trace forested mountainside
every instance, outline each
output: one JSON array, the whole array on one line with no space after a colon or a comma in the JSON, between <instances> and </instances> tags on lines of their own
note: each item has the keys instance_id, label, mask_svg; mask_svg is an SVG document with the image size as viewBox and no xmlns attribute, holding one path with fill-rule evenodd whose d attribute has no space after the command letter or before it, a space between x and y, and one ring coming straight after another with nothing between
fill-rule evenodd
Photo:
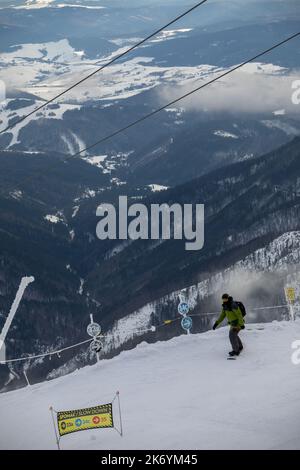
<instances>
[{"instance_id":1,"label":"forested mountainside","mask_svg":"<svg viewBox=\"0 0 300 470\"><path fill-rule=\"evenodd\" d=\"M217 294L229 284L229 271L237 272L244 266L244 272L265 271L265 293L260 283L251 281L251 287L247 293L247 301L257 306L281 299L283 295L282 287L288 274L292 274L298 263L299 197L299 168L300 138L295 138L292 142L262 157L239 162L215 171L180 186L156 193L145 187L138 192L144 203L182 203L205 204L205 242L203 250L192 252L185 251L183 241L137 241L120 245L118 241L100 242L95 235L97 206L103 202L116 201L125 188L111 183L98 169L81 160L67 161L61 156L47 173L47 177L33 177L38 165L49 165L50 155L27 156L16 153L1 156L1 188L8 188L1 193L1 308L3 321L15 294L21 275L35 275L36 281L28 290L10 333L7 344L9 357L17 356L26 352L41 352L85 339L85 327L89 320L89 313L94 312L97 319L106 331L115 327L118 321L150 304L146 309L145 324L175 315L174 309L178 298L177 291L193 285L193 310L198 311L218 307ZM36 374L42 376L72 357L68 353L65 358L39 364ZM138 190L127 183L126 191L135 202ZM16 182L16 166L23 183ZM202 289L208 283L217 288ZM172 299L162 307L166 296ZM116 340L116 350L121 346ZM106 183L110 189L104 190Z\"/></svg>"}]
</instances>

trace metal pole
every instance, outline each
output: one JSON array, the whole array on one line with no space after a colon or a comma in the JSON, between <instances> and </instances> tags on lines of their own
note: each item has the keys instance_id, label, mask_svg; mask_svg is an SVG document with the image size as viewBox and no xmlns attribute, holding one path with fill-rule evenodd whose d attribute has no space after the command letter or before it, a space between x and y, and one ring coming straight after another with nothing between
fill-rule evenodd
<instances>
[{"instance_id":1,"label":"metal pole","mask_svg":"<svg viewBox=\"0 0 300 470\"><path fill-rule=\"evenodd\" d=\"M53 408L51 405L49 409L50 410L52 418L55 434L57 446L58 446L58 450L62 450L60 449L60 445L59 443L60 441L58 436L57 433L55 422L53 414Z\"/></svg>"},{"instance_id":2,"label":"metal pole","mask_svg":"<svg viewBox=\"0 0 300 470\"><path fill-rule=\"evenodd\" d=\"M25 370L24 369L23 373L26 380L28 386L30 386L31 385L29 381L28 377Z\"/></svg>"},{"instance_id":3,"label":"metal pole","mask_svg":"<svg viewBox=\"0 0 300 470\"><path fill-rule=\"evenodd\" d=\"M186 331L187 335L190 335L190 329L189 329L187 330ZM183 318L186 318L187 315L185 314L184 313Z\"/></svg>"},{"instance_id":4,"label":"metal pole","mask_svg":"<svg viewBox=\"0 0 300 470\"><path fill-rule=\"evenodd\" d=\"M292 321L296 320L295 319L295 317L293 304L291 301L290 306L290 316Z\"/></svg>"},{"instance_id":5,"label":"metal pole","mask_svg":"<svg viewBox=\"0 0 300 470\"><path fill-rule=\"evenodd\" d=\"M120 395L119 391L117 391L118 405L119 410L120 422L120 433L121 437L123 436L123 432L122 419L121 412L120 399Z\"/></svg>"},{"instance_id":6,"label":"metal pole","mask_svg":"<svg viewBox=\"0 0 300 470\"><path fill-rule=\"evenodd\" d=\"M6 348L5 343L3 343L1 348L1 343L0 346L0 365L1 363L5 364L6 362Z\"/></svg>"}]
</instances>

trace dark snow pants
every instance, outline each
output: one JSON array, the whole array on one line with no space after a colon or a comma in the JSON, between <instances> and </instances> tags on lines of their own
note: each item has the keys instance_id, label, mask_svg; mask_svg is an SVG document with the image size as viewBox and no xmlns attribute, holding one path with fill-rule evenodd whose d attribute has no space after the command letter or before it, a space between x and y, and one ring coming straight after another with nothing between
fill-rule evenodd
<instances>
[{"instance_id":1,"label":"dark snow pants","mask_svg":"<svg viewBox=\"0 0 300 470\"><path fill-rule=\"evenodd\" d=\"M232 350L236 352L239 352L243 347L243 345L239 337L240 328L234 327L231 326L229 332L229 338L232 346Z\"/></svg>"}]
</instances>

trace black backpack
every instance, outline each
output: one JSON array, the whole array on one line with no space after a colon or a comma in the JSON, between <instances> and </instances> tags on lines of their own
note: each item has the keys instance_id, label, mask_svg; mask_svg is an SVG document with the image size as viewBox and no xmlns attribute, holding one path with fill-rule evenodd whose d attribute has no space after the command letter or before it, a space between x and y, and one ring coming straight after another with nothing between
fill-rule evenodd
<instances>
[{"instance_id":1,"label":"black backpack","mask_svg":"<svg viewBox=\"0 0 300 470\"><path fill-rule=\"evenodd\" d=\"M246 309L243 303L239 301L236 301L236 303L240 309L243 317L247 316L246 315Z\"/></svg>"}]
</instances>

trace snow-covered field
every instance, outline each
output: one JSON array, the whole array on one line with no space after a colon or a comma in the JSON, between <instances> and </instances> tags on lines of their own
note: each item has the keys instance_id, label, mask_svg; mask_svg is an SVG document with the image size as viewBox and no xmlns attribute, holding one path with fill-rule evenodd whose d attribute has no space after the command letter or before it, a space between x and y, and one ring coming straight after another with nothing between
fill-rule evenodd
<instances>
[{"instance_id":1,"label":"snow-covered field","mask_svg":"<svg viewBox=\"0 0 300 470\"><path fill-rule=\"evenodd\" d=\"M90 60L86 59L84 50L75 50L65 37L57 42L18 44L8 52L0 54L1 79L11 87L21 89L43 99L50 99L75 82L86 76L127 50L135 42L135 38L122 39L122 47L108 55ZM140 57L130 59L124 63L116 63L102 73L90 78L89 83L85 83L76 88L76 92L70 91L64 99L70 101L84 102L88 99L125 99L150 89L162 83L183 83L196 79L203 78L222 69L211 65L202 64L196 67L165 67L153 65L154 57L143 57L142 53ZM177 35L177 31L165 31L165 35L157 40L161 41ZM120 43L118 38L111 42ZM147 45L140 48L150 47Z\"/></svg>"},{"instance_id":2,"label":"snow-covered field","mask_svg":"<svg viewBox=\"0 0 300 470\"><path fill-rule=\"evenodd\" d=\"M79 5L75 3L74 4L70 3L56 3L55 0L26 0L24 5L16 6L12 6L12 8L19 9L25 9L29 10L33 9L50 8L82 8L98 10L100 9L104 9L106 7L101 6L87 5Z\"/></svg>"},{"instance_id":3,"label":"snow-covered field","mask_svg":"<svg viewBox=\"0 0 300 470\"><path fill-rule=\"evenodd\" d=\"M57 112L47 108L25 120L12 130L13 137L7 148L19 143L19 131L34 119L62 119L65 111L80 109L82 103L101 100L102 107L111 106L117 101L130 98L148 90L157 88L159 99L164 103L178 96L182 91L182 85L188 92L197 85L210 79L223 72L223 68L213 65L200 63L196 66L171 66L156 64L154 57L143 56L143 50L152 44L146 44L139 48L141 55L123 62L119 61L85 81L58 100L59 106ZM111 39L119 48L108 55L87 59L85 50L75 50L67 38L41 43L16 44L7 51L0 54L0 78L6 85L8 89L17 89L35 96L36 100L32 105L12 111L6 107L10 100L2 101L0 129L5 129L10 119L22 116L34 110L45 100L52 99L71 85L87 76L124 52L135 42L136 38ZM291 79L288 69L268 63L250 63L243 68L243 79L252 80L256 83L257 77L265 83L271 78L281 83L290 83ZM86 145L76 136L61 135L66 153L73 154ZM154 41L164 41L191 34L191 29L165 30ZM263 122L267 127L278 128L290 135L298 135L300 131L287 124L272 120ZM175 112L178 118L174 123L179 126L185 122L180 118L185 109L167 108L166 112ZM237 135L221 130L216 130L215 136L237 139ZM214 89L203 108L210 109L211 101L217 102ZM290 94L275 105L286 105L286 99L290 102ZM28 2L28 7L41 7L44 3L36 3ZM233 99L229 98L230 107ZM191 106L187 100L187 107ZM222 96L225 90L221 90ZM196 104L192 101L192 107ZM245 92L244 87L241 92Z\"/></svg>"},{"instance_id":4,"label":"snow-covered field","mask_svg":"<svg viewBox=\"0 0 300 470\"><path fill-rule=\"evenodd\" d=\"M227 327L205 333L181 337L150 345L143 343L134 350L125 352L114 358L83 369L67 376L0 396L0 449L56 449L49 407L51 404L57 410L80 408L109 402L119 389L123 416L124 436L120 437L115 430L91 430L64 437L61 442L62 449L296 449L300 449L300 365L294 365L291 360L293 342L300 339L300 320L294 322L277 322L255 325L250 323L241 335L246 349L236 361L226 361L226 354L229 349ZM117 406L115 412L115 421L118 426Z\"/></svg>"}]
</instances>

